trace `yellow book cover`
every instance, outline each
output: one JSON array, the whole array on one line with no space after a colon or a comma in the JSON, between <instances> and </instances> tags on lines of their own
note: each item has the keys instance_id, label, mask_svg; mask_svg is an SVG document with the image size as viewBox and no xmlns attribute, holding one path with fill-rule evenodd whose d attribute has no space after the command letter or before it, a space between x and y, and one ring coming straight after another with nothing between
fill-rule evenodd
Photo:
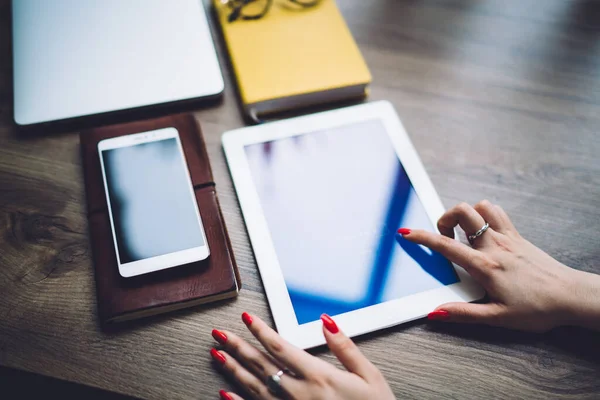
<instances>
[{"instance_id":1,"label":"yellow book cover","mask_svg":"<svg viewBox=\"0 0 600 400\"><path fill-rule=\"evenodd\" d=\"M215 8L237 80L240 95L246 112L255 119L259 115L322 103L366 96L367 85L371 82L371 74L334 0L323 0L311 7L299 7L288 0L273 0L269 11L262 18L254 20L238 19L232 22L228 20L233 8L224 0L212 0Z\"/></svg>"}]
</instances>

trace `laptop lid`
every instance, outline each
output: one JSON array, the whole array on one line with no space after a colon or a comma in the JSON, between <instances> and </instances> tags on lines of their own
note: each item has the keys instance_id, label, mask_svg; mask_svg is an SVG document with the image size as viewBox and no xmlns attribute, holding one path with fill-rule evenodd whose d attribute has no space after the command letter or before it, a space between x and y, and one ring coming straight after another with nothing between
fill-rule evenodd
<instances>
[{"instance_id":1,"label":"laptop lid","mask_svg":"<svg viewBox=\"0 0 600 400\"><path fill-rule=\"evenodd\" d=\"M18 0L12 2L13 24L14 118L18 125L28 125L121 110L218 95L224 90L224 84L202 0L54 0Z\"/></svg>"}]
</instances>

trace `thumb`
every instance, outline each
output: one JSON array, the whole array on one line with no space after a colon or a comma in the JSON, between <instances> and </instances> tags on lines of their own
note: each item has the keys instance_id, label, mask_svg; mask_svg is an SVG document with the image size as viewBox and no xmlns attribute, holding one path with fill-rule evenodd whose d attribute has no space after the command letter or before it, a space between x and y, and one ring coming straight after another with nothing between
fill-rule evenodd
<instances>
[{"instance_id":1,"label":"thumb","mask_svg":"<svg viewBox=\"0 0 600 400\"><path fill-rule=\"evenodd\" d=\"M447 303L437 307L434 311L428 314L428 319L438 321L464 323L476 323L492 325L496 325L502 311L501 306L495 303L477 304L462 302L455 302L451 303Z\"/></svg>"},{"instance_id":2,"label":"thumb","mask_svg":"<svg viewBox=\"0 0 600 400\"><path fill-rule=\"evenodd\" d=\"M373 378L379 374L379 370L366 358L350 338L345 335L338 327L334 320L325 313L321 317L323 324L323 331L328 347L349 372L355 373L368 382Z\"/></svg>"}]
</instances>

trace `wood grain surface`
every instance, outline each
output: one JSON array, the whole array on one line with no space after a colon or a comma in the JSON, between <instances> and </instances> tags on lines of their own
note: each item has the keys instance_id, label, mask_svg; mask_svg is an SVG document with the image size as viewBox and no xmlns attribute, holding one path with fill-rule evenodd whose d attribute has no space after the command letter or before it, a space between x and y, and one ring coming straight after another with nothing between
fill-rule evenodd
<instances>
[{"instance_id":1,"label":"wood grain surface","mask_svg":"<svg viewBox=\"0 0 600 400\"><path fill-rule=\"evenodd\" d=\"M339 0L339 5L373 73L370 100L387 99L394 104L447 208L462 200L473 203L485 197L504 206L523 235L561 261L578 269L600 273L600 2L569 0ZM227 87L222 103L194 111L205 132L220 199L244 283L239 299L132 323L110 334L100 332L98 324L77 131L58 130L30 136L18 131L12 123L12 86L9 0L0 0L0 365L139 397L153 399L192 399L217 398L218 389L233 387L212 368L208 352L213 343L210 332L213 327L226 328L249 338L239 316L247 310L273 323L220 145L221 133L244 125L236 98L234 84L221 42L217 42ZM566 327L541 336L478 326L441 326L419 321L358 339L361 350L384 372L398 398L529 398L600 398L600 341L597 333ZM332 356L321 348L315 354L334 363Z\"/></svg>"}]
</instances>

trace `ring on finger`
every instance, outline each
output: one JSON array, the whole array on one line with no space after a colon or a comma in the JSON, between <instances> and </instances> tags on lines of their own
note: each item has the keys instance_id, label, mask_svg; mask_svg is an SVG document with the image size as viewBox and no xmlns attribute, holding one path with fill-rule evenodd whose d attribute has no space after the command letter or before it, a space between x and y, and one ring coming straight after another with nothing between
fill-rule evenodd
<instances>
[{"instance_id":1,"label":"ring on finger","mask_svg":"<svg viewBox=\"0 0 600 400\"><path fill-rule=\"evenodd\" d=\"M489 223L486 222L485 225L476 232L473 234L468 236L468 241L472 246L475 240L476 239L485 233L489 228Z\"/></svg>"},{"instance_id":2,"label":"ring on finger","mask_svg":"<svg viewBox=\"0 0 600 400\"><path fill-rule=\"evenodd\" d=\"M285 371L280 369L277 373L272 375L268 376L265 383L268 389L273 395L277 396L281 396L283 392L283 388L281 382L281 378L283 375Z\"/></svg>"}]
</instances>

